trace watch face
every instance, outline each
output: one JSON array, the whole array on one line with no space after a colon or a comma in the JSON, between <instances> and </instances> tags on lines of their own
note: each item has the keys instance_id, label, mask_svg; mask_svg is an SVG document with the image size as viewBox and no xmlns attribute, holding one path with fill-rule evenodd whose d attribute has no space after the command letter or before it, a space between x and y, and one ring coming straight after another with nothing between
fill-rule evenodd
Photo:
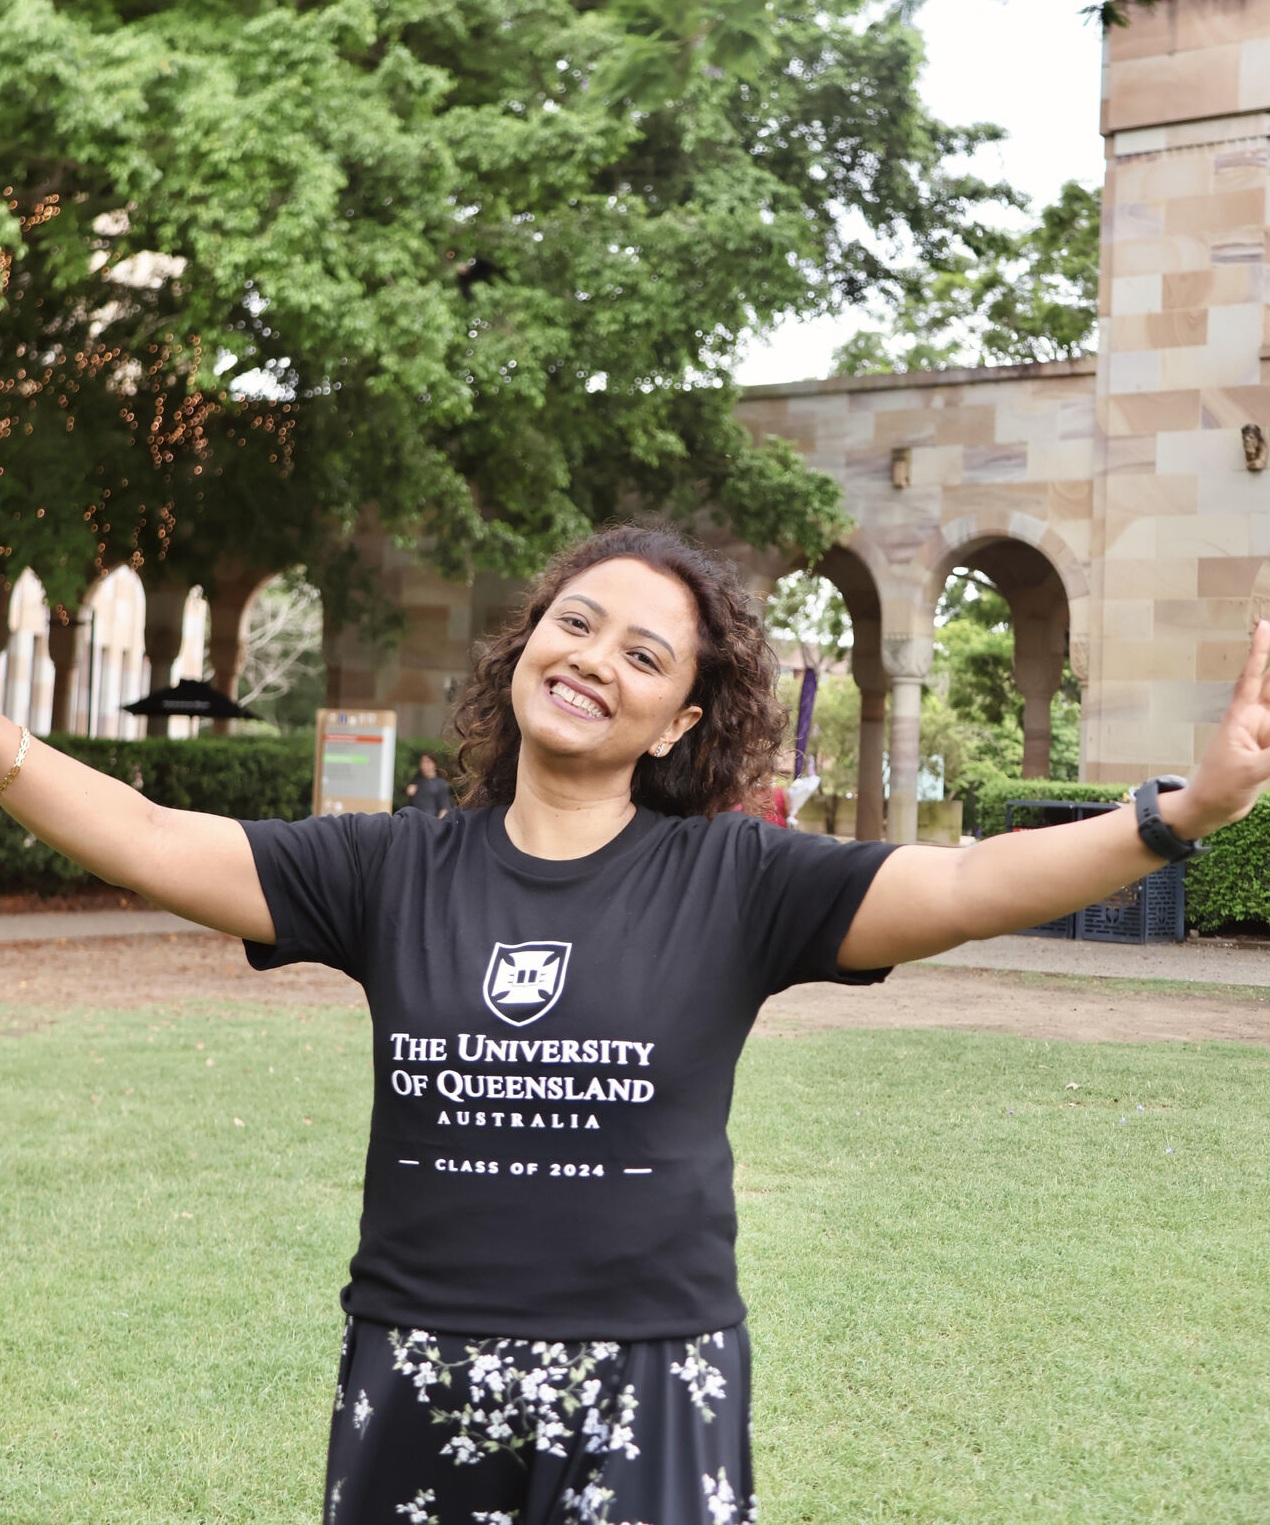
<instances>
[{"instance_id":1,"label":"watch face","mask_svg":"<svg viewBox=\"0 0 1270 1525\"><path fill-rule=\"evenodd\" d=\"M1159 792L1170 792L1187 787L1187 780L1177 775L1162 775L1153 780L1156 784Z\"/></svg>"}]
</instances>

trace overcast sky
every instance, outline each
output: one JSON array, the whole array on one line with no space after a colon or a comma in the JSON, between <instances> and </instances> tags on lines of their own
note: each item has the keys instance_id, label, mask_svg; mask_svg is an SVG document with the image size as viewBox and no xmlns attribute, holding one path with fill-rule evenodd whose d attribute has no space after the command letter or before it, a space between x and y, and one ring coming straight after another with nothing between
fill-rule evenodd
<instances>
[{"instance_id":1,"label":"overcast sky","mask_svg":"<svg viewBox=\"0 0 1270 1525\"><path fill-rule=\"evenodd\" d=\"M1082 0L926 0L917 20L927 38L928 59L922 94L935 115L954 124L991 120L1008 129L1008 140L981 153L973 166L985 179L1003 178L1032 197L1037 208L1053 199L1064 180L1077 179L1089 185L1102 184L1103 146L1098 130L1101 50L1100 31L1079 16ZM752 345L735 371L742 384L786 381L827 374L833 351L852 330L849 318L786 326L768 343Z\"/></svg>"}]
</instances>

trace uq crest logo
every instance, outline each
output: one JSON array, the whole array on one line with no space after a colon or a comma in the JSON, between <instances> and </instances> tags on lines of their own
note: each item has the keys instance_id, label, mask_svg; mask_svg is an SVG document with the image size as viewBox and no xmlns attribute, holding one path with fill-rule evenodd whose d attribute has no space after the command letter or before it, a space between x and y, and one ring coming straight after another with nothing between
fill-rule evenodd
<instances>
[{"instance_id":1,"label":"uq crest logo","mask_svg":"<svg viewBox=\"0 0 1270 1525\"><path fill-rule=\"evenodd\" d=\"M510 945L499 942L495 944L484 982L483 994L486 1005L500 1019L517 1026L527 1025L544 1015L555 1005L563 989L572 943L545 941Z\"/></svg>"}]
</instances>

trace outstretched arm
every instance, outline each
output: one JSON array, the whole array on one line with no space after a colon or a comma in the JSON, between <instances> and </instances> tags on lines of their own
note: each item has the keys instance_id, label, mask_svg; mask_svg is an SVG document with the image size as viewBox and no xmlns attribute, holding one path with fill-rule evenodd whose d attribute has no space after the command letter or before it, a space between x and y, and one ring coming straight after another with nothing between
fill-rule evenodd
<instances>
[{"instance_id":1,"label":"outstretched arm","mask_svg":"<svg viewBox=\"0 0 1270 1525\"><path fill-rule=\"evenodd\" d=\"M126 784L86 766L33 738L18 774L0 797L0 805L34 835L105 881L137 891L153 903L209 927L262 943L274 943L276 935L246 836L238 822L223 817L156 806ZM19 750L20 727L0 716L0 779L6 775Z\"/></svg>"},{"instance_id":2,"label":"outstretched arm","mask_svg":"<svg viewBox=\"0 0 1270 1525\"><path fill-rule=\"evenodd\" d=\"M964 942L1030 927L1095 902L1161 866L1162 861L1141 843L1132 805L1079 822L991 838L966 849L906 846L891 854L881 866L839 950L839 966L845 969L875 968L924 957ZM1187 788L1159 796L1159 812L1178 836L1191 841L1247 815L1270 779L1270 622L1260 621L1255 631L1249 655L1217 732Z\"/></svg>"}]
</instances>

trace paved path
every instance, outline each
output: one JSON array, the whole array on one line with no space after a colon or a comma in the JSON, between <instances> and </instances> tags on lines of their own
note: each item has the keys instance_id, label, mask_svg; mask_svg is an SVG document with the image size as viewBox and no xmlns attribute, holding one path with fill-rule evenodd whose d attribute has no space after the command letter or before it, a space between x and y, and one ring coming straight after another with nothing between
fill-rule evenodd
<instances>
[{"instance_id":1,"label":"paved path","mask_svg":"<svg viewBox=\"0 0 1270 1525\"><path fill-rule=\"evenodd\" d=\"M1018 936L1007 936L966 945L937 956L927 962L958 967L1108 977L1161 979L1270 987L1270 944L1193 941L1177 944L1127 945ZM198 933L204 929L175 915L160 911L105 911L0 915L0 942L130 936L146 934Z\"/></svg>"},{"instance_id":2,"label":"paved path","mask_svg":"<svg viewBox=\"0 0 1270 1525\"><path fill-rule=\"evenodd\" d=\"M1012 935L966 944L930 959L929 963L981 969L1028 971L1101 977L1172 980L1270 987L1270 944L1205 940L1143 945L1073 941Z\"/></svg>"},{"instance_id":3,"label":"paved path","mask_svg":"<svg viewBox=\"0 0 1270 1525\"><path fill-rule=\"evenodd\" d=\"M0 942L41 941L67 938L116 937L175 932L200 933L207 929L168 912L153 910L79 911L60 913L20 913L0 915Z\"/></svg>"}]
</instances>

